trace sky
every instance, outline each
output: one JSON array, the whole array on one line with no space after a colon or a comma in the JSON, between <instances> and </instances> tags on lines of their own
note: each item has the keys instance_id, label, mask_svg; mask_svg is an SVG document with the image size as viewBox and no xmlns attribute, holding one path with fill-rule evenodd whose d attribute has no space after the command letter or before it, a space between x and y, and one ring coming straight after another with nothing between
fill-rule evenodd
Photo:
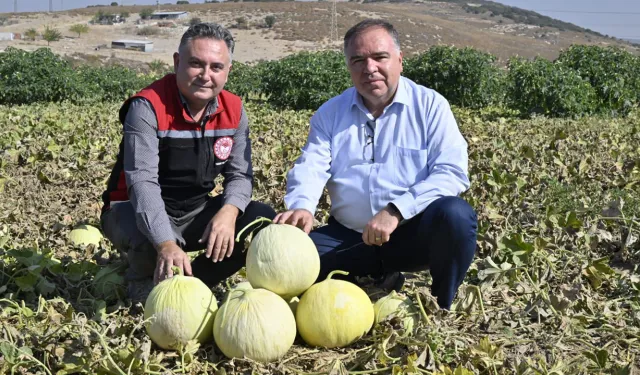
<instances>
[{"instance_id":1,"label":"sky","mask_svg":"<svg viewBox=\"0 0 640 375\"><path fill-rule=\"evenodd\" d=\"M640 39L640 0L497 0L497 2L524 9L536 11L538 13L596 31L606 35L627 39Z\"/></svg>"},{"instance_id":2,"label":"sky","mask_svg":"<svg viewBox=\"0 0 640 375\"><path fill-rule=\"evenodd\" d=\"M497 2L530 10L586 28L608 35L628 39L640 39L640 0L497 0ZM109 4L114 1L124 5L155 5L157 0L52 0L54 11L85 7L89 5L102 4ZM18 11L45 11L49 9L49 0L18 0ZM13 11L14 0L0 0L0 13ZM203 3L205 0L191 0L191 3ZM168 2L176 3L172 0L160 0L160 4Z\"/></svg>"}]
</instances>

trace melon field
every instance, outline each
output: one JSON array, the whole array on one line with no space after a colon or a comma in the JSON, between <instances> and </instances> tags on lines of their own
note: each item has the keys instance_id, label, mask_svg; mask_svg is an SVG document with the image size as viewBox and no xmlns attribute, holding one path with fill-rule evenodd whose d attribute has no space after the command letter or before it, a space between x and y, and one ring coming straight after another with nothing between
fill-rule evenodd
<instances>
[{"instance_id":1,"label":"melon field","mask_svg":"<svg viewBox=\"0 0 640 375\"><path fill-rule=\"evenodd\" d=\"M225 357L213 342L187 345L180 350L163 350L153 344L145 331L143 306L128 302L123 277L126 259L104 238L98 246L73 245L67 237L72 229L85 223L99 227L100 200L120 142L121 127L117 120L120 99L82 103L70 100L0 105L0 373L13 374L386 374L633 374L640 369L640 111L633 105L622 118L596 114L570 117L522 116L512 110L486 106L476 110L454 105L454 114L469 145L471 189L462 196L477 210L479 222L476 256L450 312L440 311L429 291L429 272L408 273L403 293L419 307L419 319L412 332L406 330L401 319L392 318L374 326L370 332L348 348L324 349L307 346L299 336L282 360L270 364ZM272 106L259 100L247 100L246 109L250 120L255 180L253 197L282 210L287 173L305 141L313 109L289 109ZM213 290L220 304L227 289L245 279L242 271ZM316 217L318 226L327 220L328 200L323 196ZM383 296L380 290L365 287L373 302Z\"/></svg>"}]
</instances>

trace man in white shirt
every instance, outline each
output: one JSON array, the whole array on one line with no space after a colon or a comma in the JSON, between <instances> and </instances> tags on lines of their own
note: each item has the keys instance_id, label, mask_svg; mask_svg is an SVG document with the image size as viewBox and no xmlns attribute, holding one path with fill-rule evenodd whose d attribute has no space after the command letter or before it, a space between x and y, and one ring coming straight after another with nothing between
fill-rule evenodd
<instances>
[{"instance_id":1,"label":"man in white shirt","mask_svg":"<svg viewBox=\"0 0 640 375\"><path fill-rule=\"evenodd\" d=\"M289 173L285 201L288 210L277 215L274 221L298 226L310 235L317 247L321 258L320 281L332 270L339 269L349 272L348 279L355 280L354 276L374 276L385 289L400 290L404 282L402 272L430 269L433 280L432 291L441 308L449 309L456 292L463 280L474 256L476 245L477 219L473 208L458 195L469 189L467 144L460 132L447 100L439 94L402 76L402 57L397 32L391 24L382 20L365 20L352 27L345 35L344 46L346 61L354 86L323 104L313 116L309 135L301 155ZM331 199L331 216L327 225L312 231L313 217L325 184Z\"/></svg>"}]
</instances>

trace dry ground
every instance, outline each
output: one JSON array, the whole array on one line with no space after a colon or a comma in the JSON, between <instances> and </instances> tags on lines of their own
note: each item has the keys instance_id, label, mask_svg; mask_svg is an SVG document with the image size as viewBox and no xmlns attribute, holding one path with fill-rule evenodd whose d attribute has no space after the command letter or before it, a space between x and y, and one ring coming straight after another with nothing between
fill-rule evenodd
<instances>
[{"instance_id":1,"label":"dry ground","mask_svg":"<svg viewBox=\"0 0 640 375\"><path fill-rule=\"evenodd\" d=\"M330 41L331 2L276 2L272 3L242 3L198 4L179 6L161 6L159 10L184 10L189 12L189 18L177 21L175 27L161 27L158 35L145 37L136 34L141 27L157 25L155 21L145 21L139 24L139 11L145 7L138 6L89 8L63 12L22 14L9 20L11 24L0 27L0 32L24 33L29 27L42 31L47 24L61 31L64 37L61 41L51 43L51 49L56 53L71 56L90 62L124 62L130 65L144 65L156 59L171 64L171 57L191 17L197 17L205 21L215 21L231 28L237 42L235 58L242 62L276 59L298 51L340 48L340 38L350 26L367 17L388 19L398 28L405 53L409 55L439 44L473 47L490 52L504 61L514 55L533 57L538 55L552 59L563 49L575 43L608 45L620 42L590 34L558 30L554 28L517 24L506 18L469 14L456 4L435 2L396 4L383 3L367 4L340 2L337 6L338 40ZM127 12L131 14L126 23L110 26L90 24L90 32L79 37L68 30L72 24L88 22L98 10L114 13ZM146 53L110 49L110 42L116 39L148 39L154 41L154 52ZM0 50L12 46L30 50L48 45L45 41L0 41ZM264 17L274 15L277 20L272 30L264 27ZM248 28L238 28L236 20L242 17L247 20Z\"/></svg>"}]
</instances>

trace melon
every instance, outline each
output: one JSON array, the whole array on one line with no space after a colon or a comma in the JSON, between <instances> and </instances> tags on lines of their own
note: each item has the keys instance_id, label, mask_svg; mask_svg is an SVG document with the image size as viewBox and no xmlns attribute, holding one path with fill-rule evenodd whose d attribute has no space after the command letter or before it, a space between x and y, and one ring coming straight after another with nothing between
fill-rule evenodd
<instances>
[{"instance_id":1,"label":"melon","mask_svg":"<svg viewBox=\"0 0 640 375\"><path fill-rule=\"evenodd\" d=\"M72 230L69 234L69 239L75 246L82 245L92 245L99 246L100 241L103 237L99 229L93 226L89 225L79 225Z\"/></svg>"},{"instance_id":2,"label":"melon","mask_svg":"<svg viewBox=\"0 0 640 375\"><path fill-rule=\"evenodd\" d=\"M248 280L254 288L264 288L277 294L287 301L305 292L317 279L320 269L320 259L316 246L308 235L302 230L294 226L286 224L271 224L259 232L251 241L246 258L246 275ZM269 220L263 218L253 222Z\"/></svg>"},{"instance_id":3,"label":"melon","mask_svg":"<svg viewBox=\"0 0 640 375\"><path fill-rule=\"evenodd\" d=\"M329 348L344 347L356 342L372 328L374 321L374 313L373 304L367 294L358 286L350 282L331 278L335 273L348 274L343 271L333 271L328 275L327 279L312 286L302 295L296 309L296 318L298 331L305 342L312 346Z\"/></svg>"},{"instance_id":4,"label":"melon","mask_svg":"<svg viewBox=\"0 0 640 375\"><path fill-rule=\"evenodd\" d=\"M150 319L145 324L146 331L153 342L163 349L178 349L181 345L185 345L192 339L202 344L212 339L212 328L218 306L217 301L211 290L200 279L190 276L176 275L157 284L152 290L146 300L144 315L145 320Z\"/></svg>"},{"instance_id":5,"label":"melon","mask_svg":"<svg viewBox=\"0 0 640 375\"><path fill-rule=\"evenodd\" d=\"M391 293L379 299L374 305L375 324L380 323L386 319L396 317L401 319L406 334L410 334L419 321L419 310L410 298L399 294L393 291Z\"/></svg>"},{"instance_id":6,"label":"melon","mask_svg":"<svg viewBox=\"0 0 640 375\"><path fill-rule=\"evenodd\" d=\"M271 362L281 359L293 344L296 336L296 325L295 318L287 302L275 293L265 289L237 289L231 290L227 298L218 311L214 322L213 333L216 344L223 354L229 358L248 358L260 362Z\"/></svg>"}]
</instances>

